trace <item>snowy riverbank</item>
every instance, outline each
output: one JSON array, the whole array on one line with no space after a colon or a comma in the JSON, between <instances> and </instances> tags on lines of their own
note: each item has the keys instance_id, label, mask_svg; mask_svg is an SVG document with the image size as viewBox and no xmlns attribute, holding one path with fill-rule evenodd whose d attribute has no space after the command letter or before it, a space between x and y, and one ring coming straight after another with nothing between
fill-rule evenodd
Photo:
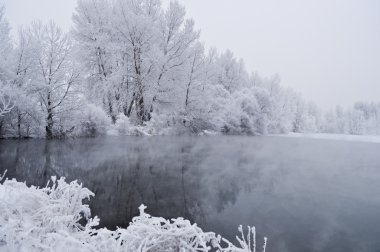
<instances>
[{"instance_id":1,"label":"snowy riverbank","mask_svg":"<svg viewBox=\"0 0 380 252\"><path fill-rule=\"evenodd\" d=\"M283 137L298 138L311 138L316 139L335 140L348 141L361 142L380 143L380 136L372 135L358 135L338 134L317 133L288 133L290 134L270 135L271 136Z\"/></svg>"},{"instance_id":2,"label":"snowy riverbank","mask_svg":"<svg viewBox=\"0 0 380 252\"><path fill-rule=\"evenodd\" d=\"M190 251L211 251L232 252L241 252L256 251L256 232L254 227L248 227L248 234L240 225L239 230L241 235L238 239L239 248L213 232L203 232L201 228L187 220L180 218L169 220L151 216L145 212L146 207L142 205L140 209L140 215L134 218L128 228L111 231L107 229L95 229L99 222L97 217L91 218L91 213L88 205L84 204L83 201L95 195L76 181L68 183L62 178L58 180L53 177L49 185L45 188L27 187L25 183L18 182L14 180L6 180L0 184L0 251L85 251ZM266 238L262 249L265 251L266 243ZM0 181L4 180L0 176Z\"/></svg>"}]
</instances>

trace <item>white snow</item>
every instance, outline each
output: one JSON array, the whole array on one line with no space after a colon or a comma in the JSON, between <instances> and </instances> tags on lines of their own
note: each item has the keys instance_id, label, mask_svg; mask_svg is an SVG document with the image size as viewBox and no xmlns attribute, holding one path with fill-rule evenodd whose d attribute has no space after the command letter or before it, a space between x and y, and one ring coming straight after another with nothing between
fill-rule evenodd
<instances>
[{"instance_id":1,"label":"white snow","mask_svg":"<svg viewBox=\"0 0 380 252\"><path fill-rule=\"evenodd\" d=\"M305 138L320 139L333 140L348 141L361 142L380 143L380 136L372 135L358 135L338 134L318 133L288 133L290 134L286 134L272 135L271 136L285 137L296 138Z\"/></svg>"},{"instance_id":2,"label":"white snow","mask_svg":"<svg viewBox=\"0 0 380 252\"><path fill-rule=\"evenodd\" d=\"M248 232L244 233L242 226L238 227L241 237L237 237L239 248L213 232L203 232L201 228L187 220L180 218L169 220L158 217L153 217L146 213L144 204L140 208L140 215L134 218L127 229L119 228L115 231L94 228L100 223L97 217L91 219L89 206L82 202L86 199L95 195L76 181L67 184L64 178L57 180L53 176L51 185L44 188L29 187L24 183L13 180L6 180L0 184L0 251L12 252L17 251L35 252L52 251L60 252L67 251L73 252L120 251L134 252L173 251L189 252L196 251L210 251L231 252L243 252L256 251L256 231L254 227L248 227ZM88 222L85 226L79 223L83 218ZM265 237L263 251L265 251L267 241ZM4 178L0 176L0 182Z\"/></svg>"}]
</instances>

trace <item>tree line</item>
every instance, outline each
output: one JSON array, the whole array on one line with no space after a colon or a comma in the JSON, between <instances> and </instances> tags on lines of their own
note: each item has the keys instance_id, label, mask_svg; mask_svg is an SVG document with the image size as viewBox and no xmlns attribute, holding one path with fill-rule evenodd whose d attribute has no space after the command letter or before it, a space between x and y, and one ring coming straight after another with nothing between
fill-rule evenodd
<instances>
[{"instance_id":1,"label":"tree line","mask_svg":"<svg viewBox=\"0 0 380 252\"><path fill-rule=\"evenodd\" d=\"M53 21L46 24L37 21L18 30L17 38L11 38L9 25L5 17L5 8L0 6L0 137L42 137L93 136L106 133L111 127L137 127L153 134L197 134L208 131L229 134L244 134L255 135L294 132L323 132L361 134L378 134L380 124L377 115L380 110L380 104L357 103L354 107L345 111L339 107L334 111L323 112L314 104L306 101L292 89L280 86L280 76L262 77L257 73L247 71L242 60L236 58L231 51L219 52L213 48L207 50L200 40L200 31L195 29L193 20L187 18L185 8L174 0L165 8L159 0L79 0L73 16L74 25L69 33L64 33Z\"/></svg>"}]
</instances>

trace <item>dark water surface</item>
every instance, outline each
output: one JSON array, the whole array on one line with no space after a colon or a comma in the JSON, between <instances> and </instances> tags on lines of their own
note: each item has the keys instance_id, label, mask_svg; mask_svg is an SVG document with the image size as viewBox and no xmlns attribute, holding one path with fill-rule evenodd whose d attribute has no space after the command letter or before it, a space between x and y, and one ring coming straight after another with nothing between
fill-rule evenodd
<instances>
[{"instance_id":1,"label":"dark water surface","mask_svg":"<svg viewBox=\"0 0 380 252\"><path fill-rule=\"evenodd\" d=\"M28 140L24 141L0 140L0 174L8 168L8 177L43 187L51 176L64 176L70 181L77 179L97 195L91 202L92 213L101 217L101 225L112 229L117 226L126 227L133 216L138 214L138 206L142 203L147 204L149 214L168 218L181 216L196 222L205 230L220 233L233 241L239 224L255 225L258 231L260 242L263 235L270 237L267 251L295 252L320 251L380 251L380 144L338 141L271 137L152 137L148 138L126 137L122 138L109 137L93 139L80 139L60 141Z\"/></svg>"}]
</instances>

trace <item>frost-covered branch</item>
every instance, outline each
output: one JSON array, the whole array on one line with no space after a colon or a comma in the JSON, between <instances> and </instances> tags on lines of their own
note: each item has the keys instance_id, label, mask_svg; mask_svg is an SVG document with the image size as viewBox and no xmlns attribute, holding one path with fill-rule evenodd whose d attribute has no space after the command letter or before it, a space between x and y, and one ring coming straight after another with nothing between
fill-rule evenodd
<instances>
[{"instance_id":1,"label":"frost-covered branch","mask_svg":"<svg viewBox=\"0 0 380 252\"><path fill-rule=\"evenodd\" d=\"M12 101L11 97L0 91L0 117L1 117L10 112L14 107L14 103Z\"/></svg>"}]
</instances>

